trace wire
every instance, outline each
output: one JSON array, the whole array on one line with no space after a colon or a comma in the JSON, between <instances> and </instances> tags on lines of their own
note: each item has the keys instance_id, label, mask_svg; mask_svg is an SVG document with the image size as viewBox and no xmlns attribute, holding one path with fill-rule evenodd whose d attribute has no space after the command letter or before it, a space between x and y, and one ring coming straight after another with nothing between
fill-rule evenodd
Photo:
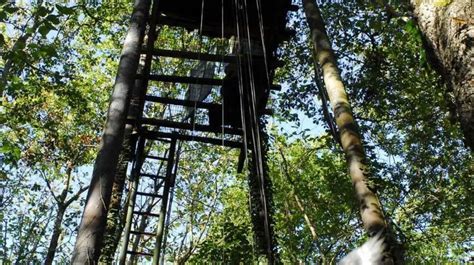
<instances>
[{"instance_id":1,"label":"wire","mask_svg":"<svg viewBox=\"0 0 474 265\"><path fill-rule=\"evenodd\" d=\"M199 33L198 31L199 37L199 43L198 60L200 63L202 49L203 37L203 33L202 35L203 29L204 12L205 0L202 0L201 3L201 9L200 20ZM197 106L197 99L194 104L194 107L192 119L192 134L194 137L195 133L196 120ZM207 63L206 65L203 72L202 76L203 78L206 71Z\"/></svg>"},{"instance_id":2,"label":"wire","mask_svg":"<svg viewBox=\"0 0 474 265\"><path fill-rule=\"evenodd\" d=\"M250 87L250 93L247 93L250 121L251 121L250 125L252 140L252 148L256 172L259 186L261 206L263 207L264 215L264 228L266 244L267 257L270 263L273 264L273 256L272 237L271 233L269 215L267 198L265 190L265 186L266 184L264 170L262 148L261 150L260 127L257 118L257 103L256 96L255 79L253 71L253 64L252 47L249 23L248 8L247 1L243 0L244 21L244 25L246 28L248 47L247 56L247 67L249 75Z\"/></svg>"},{"instance_id":3,"label":"wire","mask_svg":"<svg viewBox=\"0 0 474 265\"><path fill-rule=\"evenodd\" d=\"M222 142L222 146L224 146L225 136L225 100L222 92L221 94L221 102L222 100L221 107L221 128ZM224 36L225 38L224 17L224 0L221 0L221 38L222 40L221 45L223 48L225 43ZM220 66L224 65L224 52L222 52L222 57ZM224 80L223 78L221 87L224 87ZM221 69L219 69L220 73Z\"/></svg>"},{"instance_id":4,"label":"wire","mask_svg":"<svg viewBox=\"0 0 474 265\"><path fill-rule=\"evenodd\" d=\"M239 9L239 5L238 0L234 0L234 7L236 22L236 34L237 38L236 42L238 46L238 52L236 53L237 63L238 77L239 99L241 119L244 147L245 161L247 161L248 144L247 137L246 123L244 109L244 96L243 79L242 75L243 71L242 68L241 47L241 32L240 28Z\"/></svg>"},{"instance_id":5,"label":"wire","mask_svg":"<svg viewBox=\"0 0 474 265\"><path fill-rule=\"evenodd\" d=\"M268 90L270 90L270 81L271 83L269 72L268 62L267 57L265 37L262 10L261 0L255 0L257 9L259 26L263 53L264 59L265 70L267 79Z\"/></svg>"}]
</instances>

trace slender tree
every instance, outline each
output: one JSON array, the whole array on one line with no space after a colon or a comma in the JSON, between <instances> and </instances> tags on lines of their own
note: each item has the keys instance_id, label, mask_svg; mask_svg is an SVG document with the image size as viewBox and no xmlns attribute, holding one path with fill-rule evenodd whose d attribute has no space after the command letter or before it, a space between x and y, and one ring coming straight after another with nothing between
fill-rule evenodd
<instances>
[{"instance_id":1,"label":"slender tree","mask_svg":"<svg viewBox=\"0 0 474 265\"><path fill-rule=\"evenodd\" d=\"M140 51L146 25L146 20L150 7L150 0L136 0L129 30L128 30L121 56L119 67L115 83L100 147L95 164L91 182L83 215L76 240L75 246L72 259L72 264L77 264L96 263L99 259L103 236L106 225L108 207L110 202L112 188L123 140L126 118L132 90L139 62Z\"/></svg>"},{"instance_id":2,"label":"slender tree","mask_svg":"<svg viewBox=\"0 0 474 265\"><path fill-rule=\"evenodd\" d=\"M314 0L303 0L303 6L309 27L314 50L315 58L321 67L325 86L327 90L330 102L332 106L340 136L341 144L347 160L349 171L360 207L362 222L369 235L374 235L380 231L388 229L384 218L379 200L368 184L369 179L365 153L363 149L361 138L358 132L356 122L352 114L351 109L338 67L335 55L326 32L325 26L318 7Z\"/></svg>"},{"instance_id":3,"label":"slender tree","mask_svg":"<svg viewBox=\"0 0 474 265\"><path fill-rule=\"evenodd\" d=\"M87 187L81 187L74 195L69 198L67 196L70 192L73 164L69 162L66 171L65 185L63 191L58 195L56 195L47 177L43 176L44 179L50 192L57 204L57 208L51 237L45 261L44 262L45 265L49 265L53 263L54 257L60 240L60 236L62 232L62 225L64 216L68 208L74 201L78 200L81 194L89 188Z\"/></svg>"},{"instance_id":4,"label":"slender tree","mask_svg":"<svg viewBox=\"0 0 474 265\"><path fill-rule=\"evenodd\" d=\"M311 33L311 38L313 43L315 56L322 69L324 81L329 97L340 133L341 143L345 153L349 167L349 171L361 208L362 221L366 230L372 233L380 230L386 227L379 200L367 184L368 181L366 160L360 136L357 130L357 125L353 117L343 82L337 66L337 62L329 40L327 36L324 24L317 5L314 0L303 0L303 4L308 23Z\"/></svg>"},{"instance_id":5,"label":"slender tree","mask_svg":"<svg viewBox=\"0 0 474 265\"><path fill-rule=\"evenodd\" d=\"M474 53L474 27L472 16L474 11L472 1L468 0L446 1L410 0L416 17L417 17L418 24L424 36L425 46L436 69L443 75L449 90L453 94L454 107L456 115L460 122L465 138L465 142L474 152L474 71L472 65L472 57Z\"/></svg>"}]
</instances>

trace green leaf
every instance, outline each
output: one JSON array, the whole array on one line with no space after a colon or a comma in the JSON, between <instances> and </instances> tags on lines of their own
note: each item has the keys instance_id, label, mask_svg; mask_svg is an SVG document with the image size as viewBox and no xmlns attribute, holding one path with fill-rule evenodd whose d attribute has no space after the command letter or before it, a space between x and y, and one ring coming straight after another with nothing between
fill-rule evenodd
<instances>
[{"instance_id":1,"label":"green leaf","mask_svg":"<svg viewBox=\"0 0 474 265\"><path fill-rule=\"evenodd\" d=\"M56 25L60 23L60 21L57 15L49 15L44 19L53 25Z\"/></svg>"},{"instance_id":2,"label":"green leaf","mask_svg":"<svg viewBox=\"0 0 474 265\"><path fill-rule=\"evenodd\" d=\"M47 10L49 9L43 6L39 6L37 10L37 13L36 14L41 17L45 16L51 11Z\"/></svg>"},{"instance_id":3,"label":"green leaf","mask_svg":"<svg viewBox=\"0 0 474 265\"><path fill-rule=\"evenodd\" d=\"M62 14L63 15L69 15L74 14L75 10L74 8L62 6L58 4L57 3L56 7L60 15Z\"/></svg>"},{"instance_id":4,"label":"green leaf","mask_svg":"<svg viewBox=\"0 0 474 265\"><path fill-rule=\"evenodd\" d=\"M18 8L12 5L8 5L2 8L4 9L2 11L6 12L8 14L12 14L18 11Z\"/></svg>"},{"instance_id":5,"label":"green leaf","mask_svg":"<svg viewBox=\"0 0 474 265\"><path fill-rule=\"evenodd\" d=\"M44 24L40 26L38 30L40 34L44 36L45 37L46 37L48 33L52 30L53 30L57 29L51 24L52 23L46 22Z\"/></svg>"}]
</instances>

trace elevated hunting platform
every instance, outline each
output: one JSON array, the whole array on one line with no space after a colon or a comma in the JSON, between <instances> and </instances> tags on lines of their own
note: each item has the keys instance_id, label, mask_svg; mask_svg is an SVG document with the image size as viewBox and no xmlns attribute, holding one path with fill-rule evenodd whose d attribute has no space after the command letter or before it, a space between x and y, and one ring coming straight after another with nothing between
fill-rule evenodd
<instances>
[{"instance_id":1,"label":"elevated hunting platform","mask_svg":"<svg viewBox=\"0 0 474 265\"><path fill-rule=\"evenodd\" d=\"M288 11L296 11L290 0L154 0L136 0L135 7L128 37L135 32L139 39L138 44L124 46L132 55L134 67L125 67L125 60L121 61L118 76L130 76L133 80L126 79L131 88L127 119L123 125L125 129L124 142L129 143L128 150L121 151L131 160L128 195L125 207L126 219L120 245L120 264L151 261L155 264L163 263L163 250L166 243L166 229L173 197L173 187L176 182L181 142L194 141L240 149L239 170L243 168L244 162L248 158L252 213L255 236L261 254L265 254L271 264L275 263L275 244L271 226L269 185L265 162L266 143L264 116L273 112L266 107L271 91L280 89L279 85L273 83L275 68L282 66L277 56L277 48L284 41L290 38L293 33L286 28ZM131 68L134 74L127 73Z\"/></svg>"}]
</instances>

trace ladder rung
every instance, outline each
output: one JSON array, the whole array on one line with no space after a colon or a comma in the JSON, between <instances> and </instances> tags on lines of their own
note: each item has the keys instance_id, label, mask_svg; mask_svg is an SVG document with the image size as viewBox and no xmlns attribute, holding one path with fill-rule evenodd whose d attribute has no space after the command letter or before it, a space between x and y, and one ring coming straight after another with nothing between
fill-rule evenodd
<instances>
[{"instance_id":1,"label":"ladder rung","mask_svg":"<svg viewBox=\"0 0 474 265\"><path fill-rule=\"evenodd\" d=\"M127 253L132 255L136 255L149 256L153 256L153 254L151 253L140 252L132 251L127 250Z\"/></svg>"},{"instance_id":2,"label":"ladder rung","mask_svg":"<svg viewBox=\"0 0 474 265\"><path fill-rule=\"evenodd\" d=\"M168 159L163 157L148 155L145 157L149 159L160 160L167 161Z\"/></svg>"},{"instance_id":3,"label":"ladder rung","mask_svg":"<svg viewBox=\"0 0 474 265\"><path fill-rule=\"evenodd\" d=\"M152 140L160 142L169 143L173 142L172 141L167 139L162 138L164 137L158 137L160 138L156 138L152 139ZM147 133L143 133L141 134L145 136L146 139L146 134Z\"/></svg>"},{"instance_id":4,"label":"ladder rung","mask_svg":"<svg viewBox=\"0 0 474 265\"><path fill-rule=\"evenodd\" d=\"M214 54L202 53L186 51L169 50L159 49L154 49L151 53L155 56L178 58L207 61L222 62L230 63L232 62L236 62L236 55L224 55ZM145 47L143 53L147 52Z\"/></svg>"},{"instance_id":5,"label":"ladder rung","mask_svg":"<svg viewBox=\"0 0 474 265\"><path fill-rule=\"evenodd\" d=\"M162 195L151 193L141 192L137 191L136 193L137 195L146 196L157 198L162 198Z\"/></svg>"},{"instance_id":6,"label":"ladder rung","mask_svg":"<svg viewBox=\"0 0 474 265\"><path fill-rule=\"evenodd\" d=\"M157 175L151 174L141 173L143 174L139 174L141 175L139 176L146 177L154 179L165 179L165 177Z\"/></svg>"},{"instance_id":7,"label":"ladder rung","mask_svg":"<svg viewBox=\"0 0 474 265\"><path fill-rule=\"evenodd\" d=\"M139 235L152 236L156 236L156 234L147 232L134 231L130 231L131 234Z\"/></svg>"},{"instance_id":8,"label":"ladder rung","mask_svg":"<svg viewBox=\"0 0 474 265\"><path fill-rule=\"evenodd\" d=\"M149 80L165 82L180 83L192 84L207 85L219 86L223 84L224 81L221 79L206 78L196 77L183 76L165 75L149 75ZM143 75L139 74L138 73L137 78L143 78Z\"/></svg>"},{"instance_id":9,"label":"ladder rung","mask_svg":"<svg viewBox=\"0 0 474 265\"><path fill-rule=\"evenodd\" d=\"M133 214L136 214L146 216L158 217L161 215L159 214L147 212L137 211L133 211Z\"/></svg>"}]
</instances>

